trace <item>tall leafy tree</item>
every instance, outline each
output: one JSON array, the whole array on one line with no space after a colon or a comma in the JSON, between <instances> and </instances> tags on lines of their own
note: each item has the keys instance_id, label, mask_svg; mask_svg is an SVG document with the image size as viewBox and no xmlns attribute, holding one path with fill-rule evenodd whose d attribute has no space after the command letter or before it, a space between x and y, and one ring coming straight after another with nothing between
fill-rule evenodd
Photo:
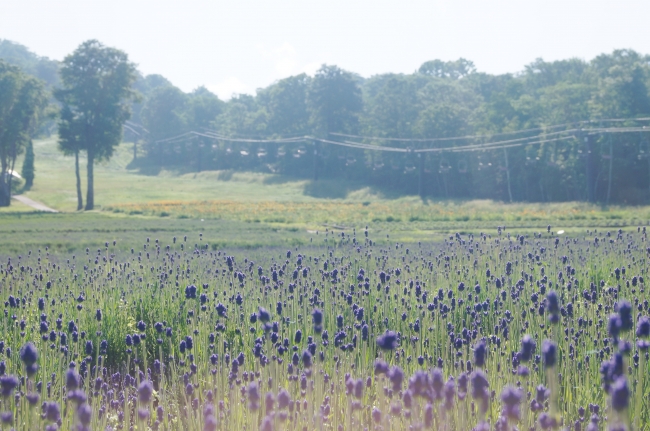
<instances>
[{"instance_id":1,"label":"tall leafy tree","mask_svg":"<svg viewBox=\"0 0 650 431\"><path fill-rule=\"evenodd\" d=\"M267 127L268 134L272 136L289 136L309 133L309 114L306 102L308 89L312 79L306 73L283 79L262 90L259 90L257 96L259 103L268 114Z\"/></svg>"},{"instance_id":2,"label":"tall leafy tree","mask_svg":"<svg viewBox=\"0 0 650 431\"><path fill-rule=\"evenodd\" d=\"M129 61L127 54L117 49L108 47L95 40L90 40L83 43L71 54L64 59L61 69L62 87L55 92L55 96L61 103L66 114L61 116L59 127L59 138L61 147L77 148L75 155L80 150L85 150L87 157L87 191L85 210L94 209L94 163L100 160L109 159L122 138L122 127L130 117L129 103L137 94L131 89L137 75L135 65Z\"/></svg>"},{"instance_id":3,"label":"tall leafy tree","mask_svg":"<svg viewBox=\"0 0 650 431\"><path fill-rule=\"evenodd\" d=\"M47 102L47 96L41 81L33 77L25 75L21 70L0 60L0 206L10 206L12 179L17 157L29 142L38 120Z\"/></svg>"},{"instance_id":4,"label":"tall leafy tree","mask_svg":"<svg viewBox=\"0 0 650 431\"><path fill-rule=\"evenodd\" d=\"M217 116L221 113L224 103L214 94L204 87L199 87L192 92L189 96L185 108L184 115L186 123L194 130L203 130L211 127ZM203 137L197 137L194 141L193 149L187 148L196 155L196 170L200 172L205 165L203 161L209 153L211 146L211 139Z\"/></svg>"},{"instance_id":5,"label":"tall leafy tree","mask_svg":"<svg viewBox=\"0 0 650 431\"><path fill-rule=\"evenodd\" d=\"M64 105L61 110L59 124L59 139L58 144L59 150L67 156L73 155L75 159L75 176L76 180L77 210L79 211L83 210L83 195L81 185L81 178L79 164L79 153L84 149L83 140L83 130L84 124L80 121L75 121L75 115L68 105Z\"/></svg>"},{"instance_id":6,"label":"tall leafy tree","mask_svg":"<svg viewBox=\"0 0 650 431\"><path fill-rule=\"evenodd\" d=\"M307 97L307 104L311 114L312 129L323 137L333 132L353 132L357 130L358 122L358 117L361 112L363 105L361 90L359 84L360 78L336 66L323 65L316 73L311 83Z\"/></svg>"}]
</instances>

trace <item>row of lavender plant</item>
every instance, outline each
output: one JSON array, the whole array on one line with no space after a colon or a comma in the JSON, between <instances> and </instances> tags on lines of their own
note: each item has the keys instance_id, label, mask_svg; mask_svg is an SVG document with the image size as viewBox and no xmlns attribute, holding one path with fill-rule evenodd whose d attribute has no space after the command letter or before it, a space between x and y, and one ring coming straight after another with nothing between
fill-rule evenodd
<instances>
[{"instance_id":1,"label":"row of lavender plant","mask_svg":"<svg viewBox=\"0 0 650 431\"><path fill-rule=\"evenodd\" d=\"M649 252L645 227L632 232L591 232L572 238L553 236L550 225L543 234L512 235L502 226L494 234L452 235L439 244L398 244L386 239L373 240L369 230L318 233L311 247L286 251L267 249L231 253L210 250L202 234L192 246L187 237L166 242L147 238L140 250L120 250L116 242L76 256L53 255L43 248L0 262L0 285L5 306L0 328L0 423L17 429L288 430L414 429L475 430L548 429L649 429L650 413L646 380L650 327L645 283Z\"/></svg>"}]
</instances>

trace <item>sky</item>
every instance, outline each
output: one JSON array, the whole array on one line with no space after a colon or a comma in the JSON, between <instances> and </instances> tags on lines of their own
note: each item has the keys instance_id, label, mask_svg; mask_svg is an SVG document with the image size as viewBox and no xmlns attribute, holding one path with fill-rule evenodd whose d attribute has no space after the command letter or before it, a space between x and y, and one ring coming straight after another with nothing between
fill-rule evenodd
<instances>
[{"instance_id":1,"label":"sky","mask_svg":"<svg viewBox=\"0 0 650 431\"><path fill-rule=\"evenodd\" d=\"M397 1L375 0L109 0L0 0L0 38L20 43L39 55L61 60L85 40L93 39L125 51L143 74L159 73L186 92L203 85L225 100L238 93L250 94L280 79L304 72L312 75L322 64L335 65L366 77L384 73L412 73L424 62L432 59L453 60L462 57L473 61L479 71L494 74L518 72L538 57L548 61L577 57L586 60L615 49L633 49L644 54L650 54L650 0L405 0Z\"/></svg>"}]
</instances>

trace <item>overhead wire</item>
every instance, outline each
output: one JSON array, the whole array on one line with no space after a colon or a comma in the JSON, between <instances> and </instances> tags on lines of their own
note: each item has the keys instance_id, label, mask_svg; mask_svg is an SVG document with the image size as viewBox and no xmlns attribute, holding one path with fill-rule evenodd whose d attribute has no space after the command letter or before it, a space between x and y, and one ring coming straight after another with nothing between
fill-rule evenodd
<instances>
[{"instance_id":1,"label":"overhead wire","mask_svg":"<svg viewBox=\"0 0 650 431\"><path fill-rule=\"evenodd\" d=\"M569 125L611 122L648 121L650 118L643 118L589 120L552 126L491 135L475 135L466 137L448 138L440 138L436 141L458 140L467 138L484 139L488 137L503 136L540 131L544 132L531 136L488 142L474 143L465 145L428 148L405 148L379 145L347 140L341 141L310 136L299 136L287 138L263 139L242 138L226 136L207 128L202 132L190 131L171 137L154 141L154 143L161 144L167 143L171 144L185 142L200 137L212 139L224 142L262 144L286 144L306 142L316 142L350 148L375 151L405 153L437 153L491 150L539 144L570 139L581 133L595 134L606 133L650 132L650 126L578 128L574 127L564 130L548 131ZM399 142L422 142L425 140L410 140L399 138L390 138ZM342 136L358 136L364 139L376 139L371 137L331 133L331 135ZM140 134L127 124L124 127L139 135ZM554 135L558 138L546 139ZM560 137L568 134L572 136ZM426 140L431 143L435 140Z\"/></svg>"}]
</instances>

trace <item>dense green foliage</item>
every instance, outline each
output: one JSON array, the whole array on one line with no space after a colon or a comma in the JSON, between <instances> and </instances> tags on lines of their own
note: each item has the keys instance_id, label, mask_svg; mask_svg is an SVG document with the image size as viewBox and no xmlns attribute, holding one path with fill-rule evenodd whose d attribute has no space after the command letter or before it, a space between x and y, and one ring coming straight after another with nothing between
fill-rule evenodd
<instances>
[{"instance_id":1,"label":"dense green foliage","mask_svg":"<svg viewBox=\"0 0 650 431\"><path fill-rule=\"evenodd\" d=\"M282 79L252 95L238 95L225 102L202 87L186 94L160 75L141 76L133 69L132 89L142 97L123 103L132 110L132 121L124 127L124 138L133 142L134 166L149 173L164 168L185 172L209 170L261 171L313 179L344 178L398 194L417 194L431 198L490 199L506 201L581 201L636 204L650 202L650 144L645 127L650 115L650 57L630 50L617 50L588 61L572 59L549 62L538 59L516 74L492 75L477 71L470 60L424 62L413 74L383 74L365 78L333 66L324 65L313 77L303 74ZM60 82L51 75L62 67L57 63L34 55L21 45L0 41L0 57L21 67L26 73L43 78L50 87ZM256 141L304 136L340 142L351 141L365 145L414 150L405 152L383 152L333 145L308 138L290 142L269 143ZM546 142L536 144L458 152L450 149L497 141L522 140ZM60 119L64 130L76 114L63 105ZM70 140L61 150L78 158L79 152ZM633 127L624 134L603 130L612 127ZM445 149L437 152L414 153L423 149ZM214 136L182 135L191 131ZM82 200L79 181L79 207Z\"/></svg>"},{"instance_id":2,"label":"dense green foliage","mask_svg":"<svg viewBox=\"0 0 650 431\"><path fill-rule=\"evenodd\" d=\"M26 73L34 76L46 83L47 87L52 88L58 86L60 81L59 74L59 63L46 57L41 57L33 53L25 46L6 40L0 39L0 58L9 63L19 67Z\"/></svg>"},{"instance_id":3,"label":"dense green foliage","mask_svg":"<svg viewBox=\"0 0 650 431\"><path fill-rule=\"evenodd\" d=\"M436 147L450 147L494 141L538 136L542 139L558 129L549 126L565 124L565 129L641 125L646 122L607 122L610 118L623 119L647 117L650 113L648 58L628 49L598 56L589 62L576 59L548 62L537 60L520 73L495 76L477 72L471 62L463 59L454 62L428 61L414 74L383 74L366 79L332 66L323 66L314 77L303 75L286 78L258 91L255 96L239 95L221 105L211 127L221 135L243 138L272 138L310 135L340 141L351 140L372 145L417 149ZM199 162L214 169L254 169L298 176L345 177L399 192L443 198L485 198L522 201L584 201L642 203L649 199L650 181L648 158L650 144L645 133L594 134L587 146L577 134L572 139L514 148L458 153L427 153L421 160L408 153L383 153L321 144L317 148L308 140L302 143L272 144L188 137L164 142L159 141L191 130L200 131L209 126L197 126L183 119L188 116L185 95L170 87L148 97L147 125L161 124L149 137L148 154L151 164L184 170L197 169ZM479 139L422 140L458 137L481 134ZM200 157L196 157L199 140L204 149ZM526 133L498 135L528 129L536 129ZM339 134L364 136L373 138L350 138ZM417 176L421 165L423 176Z\"/></svg>"},{"instance_id":4,"label":"dense green foliage","mask_svg":"<svg viewBox=\"0 0 650 431\"><path fill-rule=\"evenodd\" d=\"M9 206L11 201L12 179L17 157L29 142L32 134L38 122L37 121L47 102L46 93L41 81L24 73L17 67L0 60L0 206Z\"/></svg>"}]
</instances>

